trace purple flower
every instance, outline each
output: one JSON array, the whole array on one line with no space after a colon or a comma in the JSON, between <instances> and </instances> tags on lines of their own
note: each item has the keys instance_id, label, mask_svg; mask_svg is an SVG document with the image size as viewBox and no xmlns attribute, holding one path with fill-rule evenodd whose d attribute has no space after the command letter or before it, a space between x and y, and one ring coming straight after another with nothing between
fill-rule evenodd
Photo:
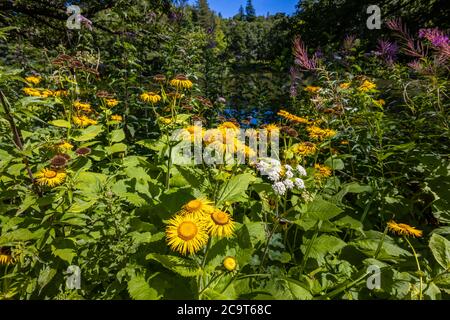
<instances>
[{"instance_id":1,"label":"purple flower","mask_svg":"<svg viewBox=\"0 0 450 320\"><path fill-rule=\"evenodd\" d=\"M449 44L449 37L437 28L430 28L426 29L420 29L419 32L419 37L422 38L426 39L431 42L433 46L438 47L440 47L445 46Z\"/></svg>"},{"instance_id":2,"label":"purple flower","mask_svg":"<svg viewBox=\"0 0 450 320\"><path fill-rule=\"evenodd\" d=\"M396 60L399 47L396 42L391 42L384 40L379 39L378 42L377 50L375 54L381 57L388 65L392 65L395 60Z\"/></svg>"},{"instance_id":3,"label":"purple flower","mask_svg":"<svg viewBox=\"0 0 450 320\"><path fill-rule=\"evenodd\" d=\"M317 55L315 55L311 58L308 57L307 49L300 37L296 37L294 41L294 49L295 63L302 68L306 70L313 71L317 69L318 67L318 59Z\"/></svg>"}]
</instances>

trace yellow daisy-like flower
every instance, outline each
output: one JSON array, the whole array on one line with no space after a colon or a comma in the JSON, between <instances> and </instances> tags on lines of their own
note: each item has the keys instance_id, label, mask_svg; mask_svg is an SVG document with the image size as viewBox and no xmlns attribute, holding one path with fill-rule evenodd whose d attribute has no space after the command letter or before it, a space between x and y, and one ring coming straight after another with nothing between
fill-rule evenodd
<instances>
[{"instance_id":1,"label":"yellow daisy-like flower","mask_svg":"<svg viewBox=\"0 0 450 320\"><path fill-rule=\"evenodd\" d=\"M323 129L319 127L315 126L310 126L306 128L308 129L307 130L311 139L320 140L326 139L327 138L331 138L335 136L337 132L335 130L329 129Z\"/></svg>"},{"instance_id":2,"label":"yellow daisy-like flower","mask_svg":"<svg viewBox=\"0 0 450 320\"><path fill-rule=\"evenodd\" d=\"M56 143L56 148L64 152L65 151L72 150L74 146L68 142L66 141L62 141L64 142L61 142L57 144Z\"/></svg>"},{"instance_id":3,"label":"yellow daisy-like flower","mask_svg":"<svg viewBox=\"0 0 450 320\"><path fill-rule=\"evenodd\" d=\"M279 133L280 129L276 124L269 124L265 126L264 129L268 131L269 134L275 133Z\"/></svg>"},{"instance_id":4,"label":"yellow daisy-like flower","mask_svg":"<svg viewBox=\"0 0 450 320\"><path fill-rule=\"evenodd\" d=\"M317 164L316 163L314 167L315 169L315 177L320 179L321 178L325 178L331 176L332 172L331 168L328 167L324 165Z\"/></svg>"},{"instance_id":5,"label":"yellow daisy-like flower","mask_svg":"<svg viewBox=\"0 0 450 320\"><path fill-rule=\"evenodd\" d=\"M41 96L41 94L40 90L34 88L28 87L22 89L26 95L30 96L39 97Z\"/></svg>"},{"instance_id":6,"label":"yellow daisy-like flower","mask_svg":"<svg viewBox=\"0 0 450 320\"><path fill-rule=\"evenodd\" d=\"M105 102L107 106L111 108L114 107L119 104L119 101L116 99L110 98L112 99L105 99Z\"/></svg>"},{"instance_id":7,"label":"yellow daisy-like flower","mask_svg":"<svg viewBox=\"0 0 450 320\"><path fill-rule=\"evenodd\" d=\"M342 83L338 86L342 89L344 89L344 90L349 88L350 87L350 83L348 82L344 82L346 83Z\"/></svg>"},{"instance_id":8,"label":"yellow daisy-like flower","mask_svg":"<svg viewBox=\"0 0 450 320\"><path fill-rule=\"evenodd\" d=\"M173 251L176 251L184 255L189 254L194 254L205 246L208 241L208 237L205 220L199 219L193 214L188 213L183 215L177 215L170 220L166 229L166 236L167 242Z\"/></svg>"},{"instance_id":9,"label":"yellow daisy-like flower","mask_svg":"<svg viewBox=\"0 0 450 320\"><path fill-rule=\"evenodd\" d=\"M43 89L40 93L40 97L45 98L53 96L53 94L54 94L52 90L48 89Z\"/></svg>"},{"instance_id":10,"label":"yellow daisy-like flower","mask_svg":"<svg viewBox=\"0 0 450 320\"><path fill-rule=\"evenodd\" d=\"M304 156L308 156L313 155L315 154L317 150L317 146L314 144L310 142L301 142L303 143L293 145L292 147L292 151L297 154Z\"/></svg>"},{"instance_id":11,"label":"yellow daisy-like flower","mask_svg":"<svg viewBox=\"0 0 450 320\"><path fill-rule=\"evenodd\" d=\"M177 75L175 78L170 81L170 85L177 88L178 89L191 89L193 85L192 81L189 80L186 76L182 75Z\"/></svg>"},{"instance_id":12,"label":"yellow daisy-like flower","mask_svg":"<svg viewBox=\"0 0 450 320\"><path fill-rule=\"evenodd\" d=\"M343 140L339 143L342 145L348 145L349 143L349 141L347 140Z\"/></svg>"},{"instance_id":13,"label":"yellow daisy-like flower","mask_svg":"<svg viewBox=\"0 0 450 320\"><path fill-rule=\"evenodd\" d=\"M47 185L51 187L53 187L59 185L63 183L66 177L66 173L64 171L58 170L54 170L45 168L40 171L40 172L36 174L36 181L41 185Z\"/></svg>"},{"instance_id":14,"label":"yellow daisy-like flower","mask_svg":"<svg viewBox=\"0 0 450 320\"><path fill-rule=\"evenodd\" d=\"M53 92L53 95L56 97L63 97L68 96L68 91L66 90L57 90Z\"/></svg>"},{"instance_id":15,"label":"yellow daisy-like flower","mask_svg":"<svg viewBox=\"0 0 450 320\"><path fill-rule=\"evenodd\" d=\"M217 127L220 129L226 129L239 130L239 128L235 123L228 121L226 122L224 122Z\"/></svg>"},{"instance_id":16,"label":"yellow daisy-like flower","mask_svg":"<svg viewBox=\"0 0 450 320\"><path fill-rule=\"evenodd\" d=\"M92 112L92 109L90 104L88 103L84 103L79 101L75 101L73 104L73 105L78 111L91 112Z\"/></svg>"},{"instance_id":17,"label":"yellow daisy-like flower","mask_svg":"<svg viewBox=\"0 0 450 320\"><path fill-rule=\"evenodd\" d=\"M225 258L223 262L223 267L224 265L225 269L231 272L235 270L236 270L237 266L237 262L235 258L230 256L229 256Z\"/></svg>"},{"instance_id":18,"label":"yellow daisy-like flower","mask_svg":"<svg viewBox=\"0 0 450 320\"><path fill-rule=\"evenodd\" d=\"M116 121L121 122L123 119L124 118L120 115L112 115L111 117L111 121Z\"/></svg>"},{"instance_id":19,"label":"yellow daisy-like flower","mask_svg":"<svg viewBox=\"0 0 450 320\"><path fill-rule=\"evenodd\" d=\"M13 263L13 258L11 254L9 249L4 248L0 248L0 265L7 265Z\"/></svg>"},{"instance_id":20,"label":"yellow daisy-like flower","mask_svg":"<svg viewBox=\"0 0 450 320\"><path fill-rule=\"evenodd\" d=\"M299 117L288 112L284 110L280 110L277 114L282 117L293 122L304 124L310 124L310 122L309 120L305 118Z\"/></svg>"},{"instance_id":21,"label":"yellow daisy-like flower","mask_svg":"<svg viewBox=\"0 0 450 320\"><path fill-rule=\"evenodd\" d=\"M396 223L396 222L392 220L387 223L389 230L399 235L411 236L416 237L422 237L423 233L422 231L415 228L406 224L400 223Z\"/></svg>"},{"instance_id":22,"label":"yellow daisy-like flower","mask_svg":"<svg viewBox=\"0 0 450 320\"><path fill-rule=\"evenodd\" d=\"M196 135L197 135L201 143L201 140L205 134L205 130L202 127L193 125L194 126L190 126L184 129L185 131L185 135L184 133L183 137L185 140L189 140L193 142L195 142Z\"/></svg>"},{"instance_id":23,"label":"yellow daisy-like flower","mask_svg":"<svg viewBox=\"0 0 450 320\"><path fill-rule=\"evenodd\" d=\"M214 207L212 202L206 199L202 198L198 198L190 201L187 203L182 207L182 211L187 213L189 214L193 214L195 217L200 218L205 216L208 215L213 212L215 208Z\"/></svg>"},{"instance_id":24,"label":"yellow daisy-like flower","mask_svg":"<svg viewBox=\"0 0 450 320\"><path fill-rule=\"evenodd\" d=\"M161 99L161 97L159 94L152 92L145 92L140 95L141 100L145 102L150 102L154 104L158 103Z\"/></svg>"},{"instance_id":25,"label":"yellow daisy-like flower","mask_svg":"<svg viewBox=\"0 0 450 320\"><path fill-rule=\"evenodd\" d=\"M87 116L83 115L79 116L73 116L73 121L77 126L84 127L97 124L97 121L89 118Z\"/></svg>"},{"instance_id":26,"label":"yellow daisy-like flower","mask_svg":"<svg viewBox=\"0 0 450 320\"><path fill-rule=\"evenodd\" d=\"M216 210L210 214L210 218L208 220L208 231L211 236L226 237L228 238L233 236L235 226L234 222L229 214L220 210Z\"/></svg>"},{"instance_id":27,"label":"yellow daisy-like flower","mask_svg":"<svg viewBox=\"0 0 450 320\"><path fill-rule=\"evenodd\" d=\"M35 76L29 76L25 78L26 82L31 83L35 85L39 84L41 81L42 80L41 77Z\"/></svg>"},{"instance_id":28,"label":"yellow daisy-like flower","mask_svg":"<svg viewBox=\"0 0 450 320\"><path fill-rule=\"evenodd\" d=\"M363 92L367 92L376 89L376 84L368 80L364 80L364 82L360 85L358 89Z\"/></svg>"},{"instance_id":29,"label":"yellow daisy-like flower","mask_svg":"<svg viewBox=\"0 0 450 320\"><path fill-rule=\"evenodd\" d=\"M305 91L310 92L308 93L314 94L318 92L321 88L322 87L314 86L307 86L305 89Z\"/></svg>"}]
</instances>

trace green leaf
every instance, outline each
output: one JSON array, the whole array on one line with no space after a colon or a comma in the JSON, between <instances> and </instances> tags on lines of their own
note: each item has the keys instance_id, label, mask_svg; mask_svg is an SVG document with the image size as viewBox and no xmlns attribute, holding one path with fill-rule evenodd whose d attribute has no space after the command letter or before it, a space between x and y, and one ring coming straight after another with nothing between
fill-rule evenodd
<instances>
[{"instance_id":1,"label":"green leaf","mask_svg":"<svg viewBox=\"0 0 450 320\"><path fill-rule=\"evenodd\" d=\"M67 128L71 128L71 126L70 122L67 121L62 119L57 119L59 120L55 120L49 121L49 124L54 125L52 126Z\"/></svg>"},{"instance_id":2,"label":"green leaf","mask_svg":"<svg viewBox=\"0 0 450 320\"><path fill-rule=\"evenodd\" d=\"M340 250L347 244L339 238L329 235L324 234L315 239L312 245L309 257L310 258L316 259L319 264L320 264L325 262L324 258L328 253L332 253L336 252ZM301 246L301 250L304 255L306 251L309 244L310 238Z\"/></svg>"},{"instance_id":3,"label":"green leaf","mask_svg":"<svg viewBox=\"0 0 450 320\"><path fill-rule=\"evenodd\" d=\"M63 248L65 249L55 249L53 252L54 255L71 264L73 259L76 255L76 253L73 249L67 248Z\"/></svg>"},{"instance_id":4,"label":"green leaf","mask_svg":"<svg viewBox=\"0 0 450 320\"><path fill-rule=\"evenodd\" d=\"M320 197L316 197L312 202L308 203L306 211L307 217L318 220L328 220L340 214L343 210L328 201L324 200Z\"/></svg>"},{"instance_id":5,"label":"green leaf","mask_svg":"<svg viewBox=\"0 0 450 320\"><path fill-rule=\"evenodd\" d=\"M343 160L334 157L330 157L323 163L327 166L334 170L343 170L345 166Z\"/></svg>"},{"instance_id":6,"label":"green leaf","mask_svg":"<svg viewBox=\"0 0 450 320\"><path fill-rule=\"evenodd\" d=\"M119 152L125 152L127 149L127 145L123 143L116 143L109 147L105 147L105 151L109 154L111 154Z\"/></svg>"},{"instance_id":7,"label":"green leaf","mask_svg":"<svg viewBox=\"0 0 450 320\"><path fill-rule=\"evenodd\" d=\"M144 276L140 275L139 276L135 276L131 278L128 282L128 291L131 297L135 300L156 300L160 299L160 296L156 290L150 287L149 283L146 280Z\"/></svg>"},{"instance_id":8,"label":"green leaf","mask_svg":"<svg viewBox=\"0 0 450 320\"><path fill-rule=\"evenodd\" d=\"M158 262L166 268L174 272L179 274L184 277L194 277L202 274L202 270L198 267L194 261L179 257L175 256L168 255L154 254L148 254L146 257L147 260L153 260Z\"/></svg>"},{"instance_id":9,"label":"green leaf","mask_svg":"<svg viewBox=\"0 0 450 320\"><path fill-rule=\"evenodd\" d=\"M82 141L86 141L91 140L98 136L103 130L103 127L100 125L92 125L87 128L82 130L79 130L79 134L77 136L73 137L73 140L81 142Z\"/></svg>"},{"instance_id":10,"label":"green leaf","mask_svg":"<svg viewBox=\"0 0 450 320\"><path fill-rule=\"evenodd\" d=\"M178 171L182 176L190 185L193 188L201 191L205 189L207 185L207 181L205 178L205 173L201 170L192 167L184 166L175 166Z\"/></svg>"},{"instance_id":11,"label":"green leaf","mask_svg":"<svg viewBox=\"0 0 450 320\"><path fill-rule=\"evenodd\" d=\"M116 129L111 132L110 135L111 142L120 142L124 140L125 138L125 134L123 129Z\"/></svg>"},{"instance_id":12,"label":"green leaf","mask_svg":"<svg viewBox=\"0 0 450 320\"><path fill-rule=\"evenodd\" d=\"M87 202L79 200L72 204L72 205L67 211L67 212L74 213L80 213L87 210L95 204L97 200L94 200Z\"/></svg>"},{"instance_id":13,"label":"green leaf","mask_svg":"<svg viewBox=\"0 0 450 320\"><path fill-rule=\"evenodd\" d=\"M56 274L57 272L57 270L49 267L50 266L45 266L44 268L40 270L39 276L37 282L40 289L39 294L45 286L51 281Z\"/></svg>"},{"instance_id":14,"label":"green leaf","mask_svg":"<svg viewBox=\"0 0 450 320\"><path fill-rule=\"evenodd\" d=\"M226 201L231 202L241 201L245 198L245 194L250 182L254 180L254 176L249 173L245 173L233 177L228 181L223 184L219 191L219 196L217 200L218 203L222 203Z\"/></svg>"},{"instance_id":15,"label":"green leaf","mask_svg":"<svg viewBox=\"0 0 450 320\"><path fill-rule=\"evenodd\" d=\"M432 234L432 235L429 242L429 246L436 261L445 269L449 269L450 267L450 241L448 240L444 237L440 235L436 234Z\"/></svg>"}]
</instances>

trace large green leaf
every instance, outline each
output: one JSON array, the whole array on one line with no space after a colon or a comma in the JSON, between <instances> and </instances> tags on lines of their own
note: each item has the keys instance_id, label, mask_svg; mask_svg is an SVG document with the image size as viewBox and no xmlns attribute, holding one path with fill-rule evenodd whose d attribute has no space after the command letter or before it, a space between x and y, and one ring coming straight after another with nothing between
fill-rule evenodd
<instances>
[{"instance_id":1,"label":"large green leaf","mask_svg":"<svg viewBox=\"0 0 450 320\"><path fill-rule=\"evenodd\" d=\"M103 127L100 125L92 125L88 127L88 128L80 130L79 131L77 136L73 137L73 140L81 142L82 141L86 141L91 140L98 136L103 130Z\"/></svg>"},{"instance_id":2,"label":"large green leaf","mask_svg":"<svg viewBox=\"0 0 450 320\"><path fill-rule=\"evenodd\" d=\"M153 260L158 262L166 268L174 272L179 274L184 277L194 277L200 275L202 271L194 262L194 261L179 257L176 256L156 254L147 254L146 259L149 260Z\"/></svg>"},{"instance_id":3,"label":"large green leaf","mask_svg":"<svg viewBox=\"0 0 450 320\"><path fill-rule=\"evenodd\" d=\"M309 258L316 259L319 264L324 263L324 257L329 253L333 253L338 251L345 247L346 243L340 239L331 235L323 234L314 240L309 254ZM312 241L311 239L307 239L303 245L301 245L301 251L305 254L310 241Z\"/></svg>"},{"instance_id":4,"label":"large green leaf","mask_svg":"<svg viewBox=\"0 0 450 320\"><path fill-rule=\"evenodd\" d=\"M338 207L332 203L325 200L320 197L316 197L312 202L308 203L306 210L306 214L308 218L319 220L328 220L340 214L343 210Z\"/></svg>"},{"instance_id":5,"label":"large green leaf","mask_svg":"<svg viewBox=\"0 0 450 320\"><path fill-rule=\"evenodd\" d=\"M436 261L445 269L449 269L450 267L450 241L446 239L446 238L440 235L434 233L431 237L429 242L429 246Z\"/></svg>"},{"instance_id":6,"label":"large green leaf","mask_svg":"<svg viewBox=\"0 0 450 320\"><path fill-rule=\"evenodd\" d=\"M160 295L158 294L157 290L153 289L146 280L144 276L140 275L134 276L128 281L128 291L131 297L136 300L156 300L160 299Z\"/></svg>"},{"instance_id":7,"label":"large green leaf","mask_svg":"<svg viewBox=\"0 0 450 320\"><path fill-rule=\"evenodd\" d=\"M228 181L224 183L218 192L219 196L217 200L218 203L222 203L227 201L230 202L241 201L245 198L246 194L245 194L250 182L254 179L253 175L249 173L245 173L233 177Z\"/></svg>"}]
</instances>

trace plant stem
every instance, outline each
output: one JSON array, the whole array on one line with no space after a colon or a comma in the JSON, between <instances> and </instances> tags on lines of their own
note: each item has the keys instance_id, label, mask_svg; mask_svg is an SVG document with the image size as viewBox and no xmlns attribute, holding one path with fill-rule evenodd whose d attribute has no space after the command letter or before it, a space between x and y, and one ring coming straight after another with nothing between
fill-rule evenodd
<instances>
[{"instance_id":1,"label":"plant stem","mask_svg":"<svg viewBox=\"0 0 450 320\"><path fill-rule=\"evenodd\" d=\"M407 238L408 237L404 237L405 241L407 242L411 249L415 258L416 263L417 265L417 269L419 273L420 282L419 295L419 300L423 300L422 292L423 290L423 280L422 273L420 265L418 258L418 256L414 248L410 242Z\"/></svg>"}]
</instances>

